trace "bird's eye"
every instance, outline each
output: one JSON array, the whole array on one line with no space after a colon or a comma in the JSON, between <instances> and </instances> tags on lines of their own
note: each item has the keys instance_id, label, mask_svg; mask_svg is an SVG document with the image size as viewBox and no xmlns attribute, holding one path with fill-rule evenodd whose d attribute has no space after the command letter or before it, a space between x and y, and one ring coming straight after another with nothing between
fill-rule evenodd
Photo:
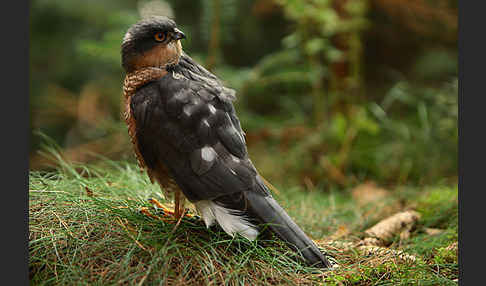
<instances>
[{"instance_id":1,"label":"bird's eye","mask_svg":"<svg viewBox=\"0 0 486 286\"><path fill-rule=\"evenodd\" d=\"M166 38L166 34L161 32L156 33L154 35L154 39L159 42L163 42Z\"/></svg>"}]
</instances>

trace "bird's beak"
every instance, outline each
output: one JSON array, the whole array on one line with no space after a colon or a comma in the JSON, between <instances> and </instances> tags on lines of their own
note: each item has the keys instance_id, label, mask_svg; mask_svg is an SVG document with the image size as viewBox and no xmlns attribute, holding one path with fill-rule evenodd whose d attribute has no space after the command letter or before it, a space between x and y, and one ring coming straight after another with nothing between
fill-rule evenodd
<instances>
[{"instance_id":1,"label":"bird's beak","mask_svg":"<svg viewBox=\"0 0 486 286\"><path fill-rule=\"evenodd\" d=\"M183 32L176 28L174 28L174 31L173 36L174 40L178 40L186 38L185 34Z\"/></svg>"}]
</instances>

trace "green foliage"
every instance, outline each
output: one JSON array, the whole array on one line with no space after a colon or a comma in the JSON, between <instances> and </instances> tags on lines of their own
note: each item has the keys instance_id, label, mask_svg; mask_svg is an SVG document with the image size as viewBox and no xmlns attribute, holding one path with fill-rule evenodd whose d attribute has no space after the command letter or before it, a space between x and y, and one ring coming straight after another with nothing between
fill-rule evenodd
<instances>
[{"instance_id":1,"label":"green foliage","mask_svg":"<svg viewBox=\"0 0 486 286\"><path fill-rule=\"evenodd\" d=\"M31 19L30 24L30 98L31 116L33 120L33 129L41 128L58 142L64 145L68 140L65 135L74 132L78 123L77 105L82 93L90 88L95 87L102 96L102 101L112 121L110 125L113 126L115 121L119 122L119 105L121 94L122 69L120 63L120 48L121 40L126 30L137 18L136 12L127 1L114 1L90 2L88 6L85 1L71 0L62 1L48 0L32 1L30 8ZM90 141L106 134L106 130L94 136L86 136ZM39 142L35 136L31 147L37 150Z\"/></svg>"},{"instance_id":2,"label":"green foliage","mask_svg":"<svg viewBox=\"0 0 486 286\"><path fill-rule=\"evenodd\" d=\"M287 16L291 19L296 22L296 31L283 40L287 47L298 47L308 55L314 55L323 54L328 63L339 59L341 56L339 49L330 41L333 36L340 34L360 31L366 28L367 24L367 20L363 17L367 9L367 1L347 1L343 8L348 17L342 18L334 8L335 2L328 0L296 1L292 0L279 0Z\"/></svg>"},{"instance_id":3,"label":"green foliage","mask_svg":"<svg viewBox=\"0 0 486 286\"><path fill-rule=\"evenodd\" d=\"M455 176L457 171L457 143L458 137L457 122L458 118L457 107L457 95L458 89L457 78L437 88L415 86L408 82L400 82L393 86L382 101L381 105L375 104L370 104L370 110L378 121L383 131L383 143L375 145L380 150L376 154L376 167L386 169L382 174L381 178L389 180L395 177L402 181L412 180L421 183L437 181L442 176Z\"/></svg>"},{"instance_id":4,"label":"green foliage","mask_svg":"<svg viewBox=\"0 0 486 286\"><path fill-rule=\"evenodd\" d=\"M312 87L314 124L318 124L326 119L328 110L332 110L337 102L332 95L336 92L342 90L339 86L351 84L355 88L360 85L360 59L362 50L360 40L360 33L367 28L367 21L365 15L367 8L367 1L349 1L344 2L325 0L299 1L289 0L280 0L279 2L282 6L287 17L295 22L295 30L283 40L284 45L291 49L297 49L301 56L308 62L310 69L309 79ZM349 67L349 72L340 76L332 64L344 64Z\"/></svg>"},{"instance_id":5,"label":"green foliage","mask_svg":"<svg viewBox=\"0 0 486 286\"><path fill-rule=\"evenodd\" d=\"M160 1L170 6L179 25L189 37L183 43L184 49L203 65L215 57L212 69L228 86L237 89L236 108L247 136L251 156L260 171L272 181L287 185L303 184L312 187L318 186L327 189L352 186L364 180L374 180L382 184L417 184L454 183L457 176L457 48L417 43L397 48L375 56L373 50L392 41L379 27L384 12L364 1L312 0L308 1L278 0L278 5L269 1L221 1ZM87 4L78 0L36 0L31 4L30 97L32 130L40 130L51 137L77 159L81 149L118 158L133 158L121 114L121 87L124 75L120 63L120 44L126 29L140 17L138 10L149 1L106 1ZM214 40L212 19L219 14L219 42ZM36 160L40 142L38 136L32 136L32 156ZM381 55L385 60L406 58L407 65L380 62ZM216 53L210 54L209 45L212 40L218 43ZM399 34L396 26L389 26L393 35ZM390 6L403 4L389 2ZM118 152L111 152L116 145Z\"/></svg>"},{"instance_id":6,"label":"green foliage","mask_svg":"<svg viewBox=\"0 0 486 286\"><path fill-rule=\"evenodd\" d=\"M422 195L418 200L417 210L422 214L422 221L424 226L435 228L450 228L458 230L458 188L438 187L429 191L426 196ZM457 239L457 231L455 237L451 237Z\"/></svg>"},{"instance_id":7,"label":"green foliage","mask_svg":"<svg viewBox=\"0 0 486 286\"><path fill-rule=\"evenodd\" d=\"M251 76L241 90L246 107L252 111L266 116L273 115L312 111L312 103L311 98L306 95L312 91L312 84L310 80L312 72L308 65L299 58L299 53L295 50L284 50L264 57L254 69Z\"/></svg>"},{"instance_id":8,"label":"green foliage","mask_svg":"<svg viewBox=\"0 0 486 286\"><path fill-rule=\"evenodd\" d=\"M436 88L422 86L408 82L399 82L390 88L380 103L371 102L366 105L350 105L348 113L334 112L330 117L327 123L313 129L308 129L303 136L298 136L285 144L285 150L278 148L273 151L274 158L266 164L256 161L263 174L274 180L283 180L290 183L297 179L301 182L307 177L314 183L328 188L335 184L348 186L367 179L394 184L410 183L427 184L454 182L457 175L457 141L458 137L457 122L457 78ZM280 102L281 112L295 113L300 111L303 119L300 124L306 121L305 110L301 105L293 109ZM281 124L278 134L285 136L289 127ZM255 147L254 155L259 153L259 147L268 149L268 145ZM288 179L287 173L298 174L290 181ZM342 174L335 177L333 169ZM284 122L291 122L288 116Z\"/></svg>"},{"instance_id":9,"label":"green foliage","mask_svg":"<svg viewBox=\"0 0 486 286\"><path fill-rule=\"evenodd\" d=\"M281 102L296 102L295 106L304 106L303 112L312 112L312 101L306 94L311 93L314 86L329 76L328 64L339 58L340 51L331 44L331 37L339 32L329 28L338 23L336 13L332 8L329 1L315 1L311 4L297 1L279 1L288 17L296 23L296 30L281 41L286 48L266 56L261 60L255 68L255 74L243 91L249 107L257 112L271 114L276 112L285 113L289 104ZM269 94L274 96L260 96L263 94ZM274 100L276 95L280 100ZM318 27L323 27L321 32ZM324 57L321 61L320 56Z\"/></svg>"},{"instance_id":10,"label":"green foliage","mask_svg":"<svg viewBox=\"0 0 486 286\"><path fill-rule=\"evenodd\" d=\"M412 76L420 80L432 82L437 81L444 81L448 78L456 76L458 72L458 65L457 56L458 56L456 51L449 51L444 49L440 49L427 50L422 53L417 59L412 69Z\"/></svg>"}]
</instances>

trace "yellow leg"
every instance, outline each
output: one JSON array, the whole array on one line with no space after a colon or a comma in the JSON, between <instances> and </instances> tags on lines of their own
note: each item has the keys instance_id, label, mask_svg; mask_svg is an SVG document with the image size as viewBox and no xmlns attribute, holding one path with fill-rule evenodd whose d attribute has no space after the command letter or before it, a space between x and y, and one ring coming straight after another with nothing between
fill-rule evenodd
<instances>
[{"instance_id":1,"label":"yellow leg","mask_svg":"<svg viewBox=\"0 0 486 286\"><path fill-rule=\"evenodd\" d=\"M182 195L180 191L176 191L174 196L175 206L174 212L176 220L179 220L182 215L183 215L184 211L184 205L185 199Z\"/></svg>"}]
</instances>

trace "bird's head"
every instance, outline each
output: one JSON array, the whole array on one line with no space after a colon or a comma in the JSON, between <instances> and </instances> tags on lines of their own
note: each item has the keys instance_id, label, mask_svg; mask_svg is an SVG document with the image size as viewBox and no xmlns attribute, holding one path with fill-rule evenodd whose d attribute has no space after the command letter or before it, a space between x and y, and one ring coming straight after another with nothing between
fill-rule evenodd
<instances>
[{"instance_id":1,"label":"bird's head","mask_svg":"<svg viewBox=\"0 0 486 286\"><path fill-rule=\"evenodd\" d=\"M174 21L166 17L157 16L145 19L140 21L129 28L124 37L121 47L122 66L128 74L129 73L137 70L143 68L151 67L164 68L168 66L177 64L182 52L181 39L185 38L185 34L178 30Z\"/></svg>"}]
</instances>

